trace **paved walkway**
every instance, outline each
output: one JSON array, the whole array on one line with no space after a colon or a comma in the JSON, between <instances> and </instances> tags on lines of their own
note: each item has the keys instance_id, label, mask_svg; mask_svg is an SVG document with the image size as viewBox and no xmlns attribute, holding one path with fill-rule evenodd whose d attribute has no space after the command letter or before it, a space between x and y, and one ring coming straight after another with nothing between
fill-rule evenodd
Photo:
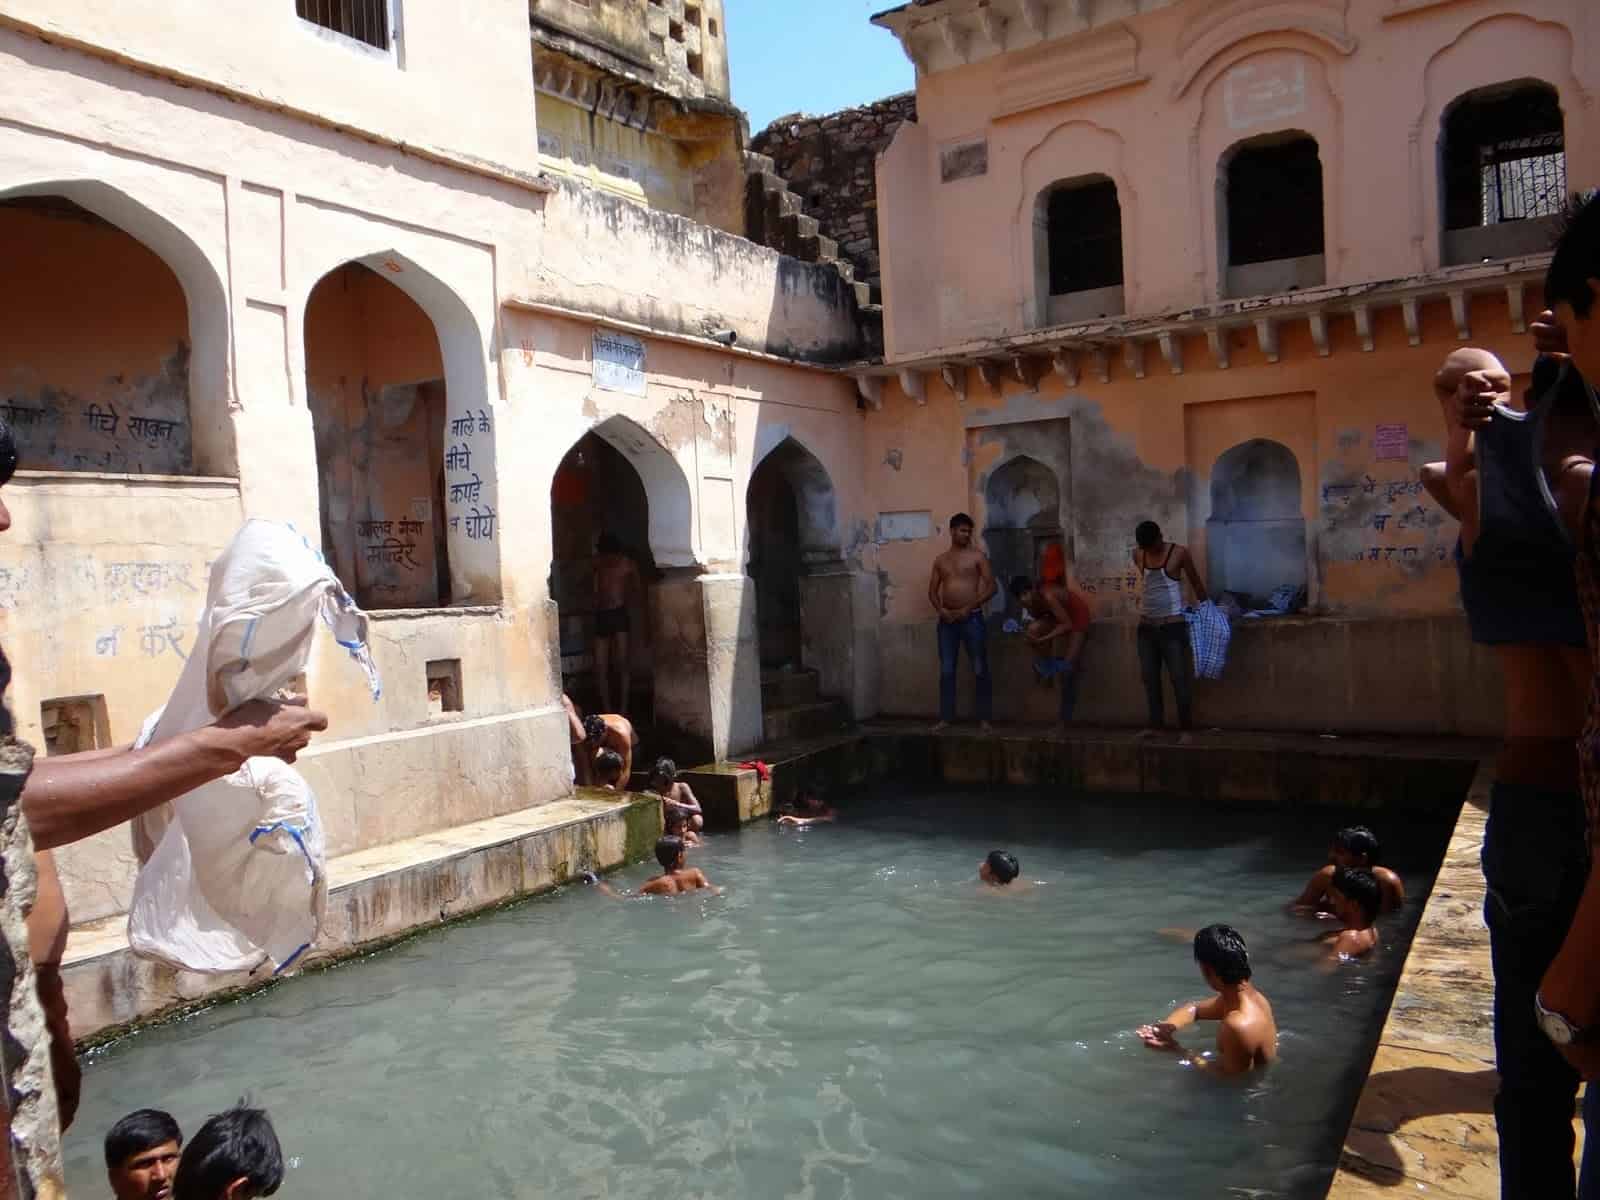
<instances>
[{"instance_id":1,"label":"paved walkway","mask_svg":"<svg viewBox=\"0 0 1600 1200\"><path fill-rule=\"evenodd\" d=\"M1485 886L1478 863L1488 806L1489 770L1480 770L1464 806L1417 931L1364 1089L1347 1136L1329 1200L1359 1200L1400 1194L1427 1195L1446 1200L1495 1200L1498 1196L1497 1140L1491 1108L1497 1084L1492 1041L1491 1008L1493 988L1487 931L1481 917Z\"/></svg>"}]
</instances>

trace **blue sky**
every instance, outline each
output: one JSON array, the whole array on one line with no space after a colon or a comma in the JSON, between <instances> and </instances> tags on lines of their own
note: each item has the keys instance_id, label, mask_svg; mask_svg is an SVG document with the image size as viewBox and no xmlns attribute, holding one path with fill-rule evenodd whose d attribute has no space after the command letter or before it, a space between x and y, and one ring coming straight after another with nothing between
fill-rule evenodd
<instances>
[{"instance_id":1,"label":"blue sky","mask_svg":"<svg viewBox=\"0 0 1600 1200\"><path fill-rule=\"evenodd\" d=\"M913 68L891 34L868 23L871 14L894 6L900 0L724 0L734 102L748 112L753 135L778 116L797 111L827 113L914 88Z\"/></svg>"}]
</instances>

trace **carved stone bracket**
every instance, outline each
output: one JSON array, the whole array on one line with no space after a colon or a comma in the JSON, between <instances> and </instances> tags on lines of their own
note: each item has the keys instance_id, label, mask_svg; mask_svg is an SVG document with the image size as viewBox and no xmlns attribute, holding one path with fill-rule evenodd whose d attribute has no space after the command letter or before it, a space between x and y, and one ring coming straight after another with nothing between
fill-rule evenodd
<instances>
[{"instance_id":1,"label":"carved stone bracket","mask_svg":"<svg viewBox=\"0 0 1600 1200\"><path fill-rule=\"evenodd\" d=\"M1231 366L1230 349L1227 331L1218 326L1212 326L1206 329L1206 336L1208 347L1218 368L1226 370Z\"/></svg>"},{"instance_id":2,"label":"carved stone bracket","mask_svg":"<svg viewBox=\"0 0 1600 1200\"><path fill-rule=\"evenodd\" d=\"M1521 334L1527 333L1524 287L1522 283L1516 282L1507 285L1506 292L1509 320L1514 332Z\"/></svg>"},{"instance_id":3,"label":"carved stone bracket","mask_svg":"<svg viewBox=\"0 0 1600 1200\"><path fill-rule=\"evenodd\" d=\"M1130 338L1124 344L1124 361L1137 379L1144 379L1146 375L1144 344Z\"/></svg>"},{"instance_id":4,"label":"carved stone bracket","mask_svg":"<svg viewBox=\"0 0 1600 1200\"><path fill-rule=\"evenodd\" d=\"M864 373L853 375L860 397L872 411L878 411L882 409L883 377Z\"/></svg>"},{"instance_id":5,"label":"carved stone bracket","mask_svg":"<svg viewBox=\"0 0 1600 1200\"><path fill-rule=\"evenodd\" d=\"M1369 353L1375 351L1375 339L1372 322L1371 309L1366 305L1356 305L1353 310L1356 329L1364 351Z\"/></svg>"},{"instance_id":6,"label":"carved stone bracket","mask_svg":"<svg viewBox=\"0 0 1600 1200\"><path fill-rule=\"evenodd\" d=\"M1280 362L1280 348L1278 323L1273 318L1257 318L1254 323L1260 348L1270 364Z\"/></svg>"},{"instance_id":7,"label":"carved stone bracket","mask_svg":"<svg viewBox=\"0 0 1600 1200\"><path fill-rule=\"evenodd\" d=\"M1075 353L1068 349L1062 348L1055 351L1052 357L1052 367L1055 373L1061 377L1068 387L1077 387L1080 379L1079 368Z\"/></svg>"},{"instance_id":8,"label":"carved stone bracket","mask_svg":"<svg viewBox=\"0 0 1600 1200\"><path fill-rule=\"evenodd\" d=\"M1045 372L1046 365L1044 360L1025 354L1015 354L1010 358L1011 373L1014 378L1025 387L1031 389L1035 388Z\"/></svg>"},{"instance_id":9,"label":"carved stone bracket","mask_svg":"<svg viewBox=\"0 0 1600 1200\"><path fill-rule=\"evenodd\" d=\"M1467 294L1460 289L1449 292L1449 302L1458 340L1466 342L1471 340L1470 319Z\"/></svg>"},{"instance_id":10,"label":"carved stone bracket","mask_svg":"<svg viewBox=\"0 0 1600 1200\"><path fill-rule=\"evenodd\" d=\"M1097 379L1102 383L1110 383L1110 357L1108 351L1102 346L1096 346L1091 352L1091 360Z\"/></svg>"},{"instance_id":11,"label":"carved stone bracket","mask_svg":"<svg viewBox=\"0 0 1600 1200\"><path fill-rule=\"evenodd\" d=\"M1182 349L1180 339L1174 334L1170 332L1164 332L1158 335L1158 340L1161 352L1172 375L1181 375L1183 371Z\"/></svg>"},{"instance_id":12,"label":"carved stone bracket","mask_svg":"<svg viewBox=\"0 0 1600 1200\"><path fill-rule=\"evenodd\" d=\"M976 364L981 379L993 395L997 398L1001 397L1003 393L1003 385L1000 365L992 360L981 360Z\"/></svg>"},{"instance_id":13,"label":"carved stone bracket","mask_svg":"<svg viewBox=\"0 0 1600 1200\"><path fill-rule=\"evenodd\" d=\"M1317 353L1321 357L1329 357L1331 353L1328 318L1324 312L1314 312L1308 315L1308 322L1313 343Z\"/></svg>"},{"instance_id":14,"label":"carved stone bracket","mask_svg":"<svg viewBox=\"0 0 1600 1200\"><path fill-rule=\"evenodd\" d=\"M1416 299L1406 299L1401 303L1402 315L1410 346L1421 346L1422 340L1420 325L1420 305Z\"/></svg>"},{"instance_id":15,"label":"carved stone bracket","mask_svg":"<svg viewBox=\"0 0 1600 1200\"><path fill-rule=\"evenodd\" d=\"M967 397L967 373L965 365L954 363L946 363L940 369L940 375L945 385L957 398L959 403L965 404Z\"/></svg>"},{"instance_id":16,"label":"carved stone bracket","mask_svg":"<svg viewBox=\"0 0 1600 1200\"><path fill-rule=\"evenodd\" d=\"M901 368L898 373L898 379L902 391L920 405L926 404L926 378L923 372L909 368Z\"/></svg>"}]
</instances>

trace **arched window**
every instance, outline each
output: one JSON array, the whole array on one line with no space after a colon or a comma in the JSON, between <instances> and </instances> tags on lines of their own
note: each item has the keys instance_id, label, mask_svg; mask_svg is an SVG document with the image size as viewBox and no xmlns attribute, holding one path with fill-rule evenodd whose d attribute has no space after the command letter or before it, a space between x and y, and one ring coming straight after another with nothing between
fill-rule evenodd
<instances>
[{"instance_id":1,"label":"arched window","mask_svg":"<svg viewBox=\"0 0 1600 1200\"><path fill-rule=\"evenodd\" d=\"M1037 309L1044 324L1059 324L1119 314L1125 310L1121 208L1115 183L1101 174L1053 184L1038 197L1035 216Z\"/></svg>"},{"instance_id":2,"label":"arched window","mask_svg":"<svg viewBox=\"0 0 1600 1200\"><path fill-rule=\"evenodd\" d=\"M1227 296L1260 295L1318 286L1325 282L1323 176L1317 141L1305 133L1291 132L1252 139L1235 146L1224 159L1221 213L1222 251L1219 259L1225 266L1224 289Z\"/></svg>"},{"instance_id":3,"label":"arched window","mask_svg":"<svg viewBox=\"0 0 1600 1200\"><path fill-rule=\"evenodd\" d=\"M1229 449L1218 458L1211 473L1211 513L1207 522L1208 584L1212 593L1231 591L1248 598L1250 607L1265 607L1274 591L1282 587L1305 588L1307 579L1306 531L1301 502L1301 473L1295 454L1279 442L1254 438Z\"/></svg>"},{"instance_id":4,"label":"arched window","mask_svg":"<svg viewBox=\"0 0 1600 1200\"><path fill-rule=\"evenodd\" d=\"M1557 91L1545 83L1525 80L1466 93L1445 110L1439 147L1443 224L1442 261L1448 265L1537 253L1549 248L1567 195L1563 116Z\"/></svg>"},{"instance_id":5,"label":"arched window","mask_svg":"<svg viewBox=\"0 0 1600 1200\"><path fill-rule=\"evenodd\" d=\"M1028 456L1019 456L1005 463L989 477L985 491L987 517L983 537L1000 590L994 603L997 609L1005 607L1008 581L1016 575L1035 577L1046 545L1063 542L1059 480L1050 467Z\"/></svg>"}]
</instances>

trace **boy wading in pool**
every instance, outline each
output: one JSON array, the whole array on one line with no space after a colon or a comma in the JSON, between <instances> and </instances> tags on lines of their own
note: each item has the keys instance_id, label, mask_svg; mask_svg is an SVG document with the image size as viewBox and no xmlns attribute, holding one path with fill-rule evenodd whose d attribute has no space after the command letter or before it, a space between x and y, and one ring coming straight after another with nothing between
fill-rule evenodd
<instances>
[{"instance_id":1,"label":"boy wading in pool","mask_svg":"<svg viewBox=\"0 0 1600 1200\"><path fill-rule=\"evenodd\" d=\"M1330 953L1336 960L1343 961L1363 957L1377 946L1377 932L1375 925L1382 903L1381 887L1371 872L1361 868L1340 866L1334 871L1328 893L1335 914L1345 925L1344 929L1327 937Z\"/></svg>"},{"instance_id":2,"label":"boy wading in pool","mask_svg":"<svg viewBox=\"0 0 1600 1200\"><path fill-rule=\"evenodd\" d=\"M1012 883L1020 874L1020 865L1018 859L1011 853L995 849L979 865L979 878L983 883L992 887L1003 887Z\"/></svg>"},{"instance_id":3,"label":"boy wading in pool","mask_svg":"<svg viewBox=\"0 0 1600 1200\"><path fill-rule=\"evenodd\" d=\"M1228 925L1214 924L1200 930L1194 937L1194 957L1207 984L1218 992L1212 999L1182 1005L1161 1022L1140 1027L1135 1033L1152 1049L1177 1052L1187 1064L1225 1075L1236 1075L1275 1061L1277 1053L1277 1029L1269 1001L1252 983L1247 947L1241 935ZM1215 1056L1210 1058L1183 1049L1176 1040L1175 1033L1199 1020L1219 1021Z\"/></svg>"},{"instance_id":4,"label":"boy wading in pool","mask_svg":"<svg viewBox=\"0 0 1600 1200\"><path fill-rule=\"evenodd\" d=\"M966 513L956 513L949 521L951 548L938 556L933 564L928 595L938 615L937 635L940 664L940 719L932 729L941 731L955 719L958 654L965 645L975 678L976 708L981 728L987 732L992 712L992 680L989 669L983 608L998 589L987 555L972 546L974 522Z\"/></svg>"},{"instance_id":5,"label":"boy wading in pool","mask_svg":"<svg viewBox=\"0 0 1600 1200\"><path fill-rule=\"evenodd\" d=\"M713 894L720 894L722 889L711 884L702 871L686 866L684 862L685 845L681 837L665 836L656 842L655 855L664 872L641 885L638 895L670 895L706 889ZM581 877L585 882L597 887L605 894L616 898L622 895L596 876L592 871L585 871Z\"/></svg>"},{"instance_id":6,"label":"boy wading in pool","mask_svg":"<svg viewBox=\"0 0 1600 1200\"><path fill-rule=\"evenodd\" d=\"M1375 834L1365 826L1343 828L1336 834L1329 850L1329 863L1313 875L1302 892L1291 904L1294 909L1318 914L1335 912L1329 892L1335 872L1342 867L1360 868L1371 872L1382 892L1382 912L1397 910L1404 903L1405 895L1403 884L1399 876L1389 868L1378 865L1379 843Z\"/></svg>"}]
</instances>

